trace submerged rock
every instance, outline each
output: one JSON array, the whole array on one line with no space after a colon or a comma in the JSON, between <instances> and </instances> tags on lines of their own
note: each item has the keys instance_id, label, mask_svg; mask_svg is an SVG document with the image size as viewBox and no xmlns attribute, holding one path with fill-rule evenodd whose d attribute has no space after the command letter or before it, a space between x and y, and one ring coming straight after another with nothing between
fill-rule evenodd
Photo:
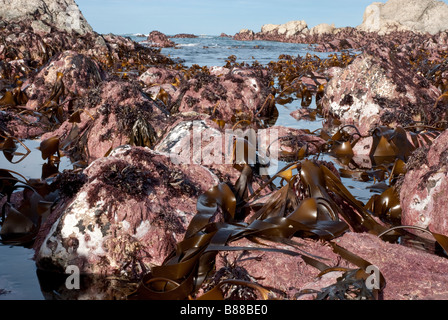
<instances>
[{"instance_id":1,"label":"submerged rock","mask_svg":"<svg viewBox=\"0 0 448 320\"><path fill-rule=\"evenodd\" d=\"M63 272L70 265L76 265L84 274L111 275L124 276L128 278L138 278L152 266L161 264L168 254L182 238L191 219L196 212L196 202L199 195L218 183L217 179L210 171L199 165L174 165L166 155L154 152L146 148L125 146L115 149L111 155L93 162L84 172L89 179L75 196L60 203L47 220L41 229L35 244L36 253L35 258L38 268L47 271Z\"/></svg>"}]
</instances>

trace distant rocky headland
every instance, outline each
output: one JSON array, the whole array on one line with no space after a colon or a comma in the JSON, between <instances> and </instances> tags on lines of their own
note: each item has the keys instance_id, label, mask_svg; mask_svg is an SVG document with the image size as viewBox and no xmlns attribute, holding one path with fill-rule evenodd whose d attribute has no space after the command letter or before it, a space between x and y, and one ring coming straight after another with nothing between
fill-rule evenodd
<instances>
[{"instance_id":1,"label":"distant rocky headland","mask_svg":"<svg viewBox=\"0 0 448 320\"><path fill-rule=\"evenodd\" d=\"M368 6L365 10L362 24L356 27L349 26L340 28L336 28L333 24L322 23L310 28L304 20L291 21L280 25L276 24L266 24L261 27L261 31L257 32L244 28L232 37L236 40L248 41L257 40L263 40L312 44L320 44L322 50L338 51L338 50L351 48L355 49L362 48L371 43L379 36L387 36L392 34L391 39L397 36L401 38L398 42L405 43L416 35L423 35L427 34L433 36L448 30L448 5L444 2L433 0L414 1L396 0L390 0L385 3L375 2Z\"/></svg>"}]
</instances>

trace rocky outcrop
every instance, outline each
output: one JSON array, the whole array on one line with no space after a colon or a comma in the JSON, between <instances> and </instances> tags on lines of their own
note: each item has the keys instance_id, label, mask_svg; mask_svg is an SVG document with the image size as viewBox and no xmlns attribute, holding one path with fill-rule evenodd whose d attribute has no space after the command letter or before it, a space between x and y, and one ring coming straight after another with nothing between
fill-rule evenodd
<instances>
[{"instance_id":1,"label":"rocky outcrop","mask_svg":"<svg viewBox=\"0 0 448 320\"><path fill-rule=\"evenodd\" d=\"M330 25L326 23L322 23L313 27L309 30L309 34L312 35L331 34L333 34L337 30L334 25L335 24Z\"/></svg>"},{"instance_id":2,"label":"rocky outcrop","mask_svg":"<svg viewBox=\"0 0 448 320\"><path fill-rule=\"evenodd\" d=\"M173 38L198 38L198 36L193 34L181 33L179 34L177 34L172 37Z\"/></svg>"},{"instance_id":3,"label":"rocky outcrop","mask_svg":"<svg viewBox=\"0 0 448 320\"><path fill-rule=\"evenodd\" d=\"M234 35L233 39L235 40L244 41L253 41L255 38L255 33L251 30L247 29L243 29L238 32L238 33Z\"/></svg>"},{"instance_id":4,"label":"rocky outcrop","mask_svg":"<svg viewBox=\"0 0 448 320\"><path fill-rule=\"evenodd\" d=\"M88 23L82 14L74 0L0 0L0 20L10 21L29 20L33 29L37 33L50 33L53 27L61 31L65 31L69 32L73 31L82 35L93 32L92 28Z\"/></svg>"},{"instance_id":5,"label":"rocky outcrop","mask_svg":"<svg viewBox=\"0 0 448 320\"><path fill-rule=\"evenodd\" d=\"M434 34L448 29L448 23L446 18L448 15L448 5L442 1L430 0L414 0L410 1L396 0L390 0L385 3L375 2L368 6L365 10L362 24L357 27L360 30L372 32L378 32L380 35L389 33L393 31L409 31Z\"/></svg>"},{"instance_id":6,"label":"rocky outcrop","mask_svg":"<svg viewBox=\"0 0 448 320\"><path fill-rule=\"evenodd\" d=\"M161 48L174 47L175 43L169 39L166 35L156 30L150 33L147 38L146 42L149 46L154 47Z\"/></svg>"},{"instance_id":7,"label":"rocky outcrop","mask_svg":"<svg viewBox=\"0 0 448 320\"><path fill-rule=\"evenodd\" d=\"M40 231L35 243L36 253L35 259L38 268L48 271L64 272L67 266L74 265L78 267L81 273L104 275L124 276L129 279L138 279L152 266L161 264L167 255L183 237L190 220L196 212L196 204L198 196L219 182L209 170L197 165L174 165L168 157L145 148L124 146L114 150L111 155L93 162L84 172L87 178L86 183L73 198L61 201Z\"/></svg>"},{"instance_id":8,"label":"rocky outcrop","mask_svg":"<svg viewBox=\"0 0 448 320\"><path fill-rule=\"evenodd\" d=\"M74 124L67 120L61 124L57 130L48 132L42 136L42 140L56 136L65 142L67 155L80 157L79 148L86 151L82 157L89 163L104 156L111 150L121 145L128 144L151 147L168 125L168 114L165 109L143 93L137 84L132 82L112 80L102 82L96 87L89 91L79 104L84 105L80 115L80 122L76 125L79 138L71 139L71 134ZM86 140L80 139L83 135Z\"/></svg>"},{"instance_id":9,"label":"rocky outcrop","mask_svg":"<svg viewBox=\"0 0 448 320\"><path fill-rule=\"evenodd\" d=\"M300 20L296 21L290 21L286 23L278 25L272 24L263 25L261 29L261 33L266 35L271 34L275 34L281 35L287 38L289 38L296 35L300 33L307 33L308 29L307 23L303 20Z\"/></svg>"}]
</instances>

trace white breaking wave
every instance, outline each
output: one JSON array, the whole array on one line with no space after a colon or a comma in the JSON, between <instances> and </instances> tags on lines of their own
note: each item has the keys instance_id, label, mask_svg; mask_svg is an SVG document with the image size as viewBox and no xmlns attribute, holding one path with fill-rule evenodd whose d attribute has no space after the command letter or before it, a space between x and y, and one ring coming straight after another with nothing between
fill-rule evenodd
<instances>
[{"instance_id":1,"label":"white breaking wave","mask_svg":"<svg viewBox=\"0 0 448 320\"><path fill-rule=\"evenodd\" d=\"M183 47L195 47L201 45L198 43L187 43L185 44L176 44L176 46Z\"/></svg>"}]
</instances>

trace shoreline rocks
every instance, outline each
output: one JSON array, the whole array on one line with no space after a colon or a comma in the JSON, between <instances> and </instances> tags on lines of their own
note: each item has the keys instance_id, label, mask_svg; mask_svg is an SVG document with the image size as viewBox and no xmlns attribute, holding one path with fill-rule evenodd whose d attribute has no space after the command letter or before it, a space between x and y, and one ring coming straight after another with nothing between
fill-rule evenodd
<instances>
[{"instance_id":1,"label":"shoreline rocks","mask_svg":"<svg viewBox=\"0 0 448 320\"><path fill-rule=\"evenodd\" d=\"M345 124L356 125L361 134L365 135L377 126L385 124L394 126L398 125L407 126L417 121L423 121L429 126L437 117L432 115L434 103L441 94L439 90L433 86L423 77L411 71L403 58L396 54L393 60L387 57L395 54L388 48L378 48L377 50L363 54L355 59L350 65L330 80L326 87L322 103L324 112L336 117Z\"/></svg>"},{"instance_id":2,"label":"shoreline rocks","mask_svg":"<svg viewBox=\"0 0 448 320\"><path fill-rule=\"evenodd\" d=\"M333 271L324 276L318 277L319 270L306 263L299 254L312 255L324 258L326 264L343 268L357 269L357 266L344 260L340 261L337 254L332 251L331 247L324 245L312 240L300 240L302 252L291 247L269 242L265 242L269 247L296 251L297 257L282 253L257 251L233 252L220 252L217 261L217 274L229 273L233 269L238 269L243 271L234 272L234 277L243 276L273 291L277 298L290 300L295 299L314 299L317 293L322 292L327 286L336 290L335 284L342 273ZM445 258L429 254L423 251L404 247L401 245L389 243L373 235L366 233L348 232L334 241L337 245L346 249L377 267L384 277L386 282L381 294L383 300L415 300L446 299L448 295L446 287L447 280L444 275L448 269L448 264ZM256 246L245 239L230 245L250 246ZM428 286L422 287L420 283L426 283L427 279L432 279ZM307 289L313 289L318 292L307 291ZM275 277L270 276L275 273Z\"/></svg>"},{"instance_id":3,"label":"shoreline rocks","mask_svg":"<svg viewBox=\"0 0 448 320\"><path fill-rule=\"evenodd\" d=\"M216 163L215 147L226 129L250 126L266 137L274 130L277 134L281 162L303 157L302 151L318 156L327 151L328 142L337 143L340 139L282 126L264 119L275 120L275 104L290 98L295 102L308 89L310 96L324 93L319 101L326 122L332 120L331 115L343 124L353 124L365 136L379 126L437 126L447 119L446 100L438 97L447 90L448 67L444 62L448 48L448 32L433 35L395 30L380 37L379 33L322 24L309 29L305 21L293 21L280 25L263 25L261 34L245 29L234 37L243 40L265 40L315 43L318 51L334 51L358 49L364 51L352 62L309 58L305 64L286 56L281 63L292 68L274 70L275 66L239 65L230 58L226 67L182 67L159 53L161 47L174 45L167 36L157 31L150 34L147 43L160 49L151 49L119 36L56 30L56 26L44 20L29 20L2 23L0 51L1 98L0 131L22 138L38 135L43 140L59 137L60 151L78 165L73 174L83 176L77 181L67 178L70 172L60 173L40 182L57 181L61 198L43 224L34 243L36 264L39 269L63 273L68 265L76 265L85 274L120 276L137 281L154 266L160 266L182 238L197 209L198 196L221 182L238 185L238 196L242 197L250 187L260 191L250 206L251 214L267 203L272 211L286 213L308 195L302 179L279 202L270 196L279 194L272 183L259 190L265 183L258 167L250 174L243 175L234 163ZM372 234L347 232L332 240L379 267L388 282L382 294L384 299L420 299L448 297L446 278L447 260L430 253L387 242ZM448 236L446 204L447 160L447 135L445 131L438 137L421 136L426 143L411 156L401 183L402 223L417 225ZM338 282L342 272L331 272L315 280L317 270L306 265L298 255L226 251L218 253L215 280L236 270L254 282L259 282L284 298L295 299L303 289L321 290ZM325 256L333 267L354 267L335 254L326 243L298 237L297 241L313 254ZM312 184L321 202L319 208L331 208L324 202L331 177L302 166L301 179L312 173ZM365 137L354 147L354 154L367 157L374 142L372 137ZM335 194L335 203L349 212L364 204ZM381 178L370 162L355 165L371 171L361 178ZM302 109L291 114L297 117L312 117L317 110ZM179 149L194 151L178 161L173 161ZM293 176L292 169L278 176L286 185ZM260 140L259 148L264 149L275 142L270 139ZM333 164L328 162L329 169L338 179L341 175ZM270 242L276 249L286 249L286 243ZM239 239L236 245L251 245L248 239ZM281 94L276 86L274 73L281 81ZM245 185L244 179L252 180L253 185ZM190 37L195 35L179 34L174 37ZM305 213L314 219L312 209ZM306 295L299 298L312 298L316 296Z\"/></svg>"}]
</instances>

